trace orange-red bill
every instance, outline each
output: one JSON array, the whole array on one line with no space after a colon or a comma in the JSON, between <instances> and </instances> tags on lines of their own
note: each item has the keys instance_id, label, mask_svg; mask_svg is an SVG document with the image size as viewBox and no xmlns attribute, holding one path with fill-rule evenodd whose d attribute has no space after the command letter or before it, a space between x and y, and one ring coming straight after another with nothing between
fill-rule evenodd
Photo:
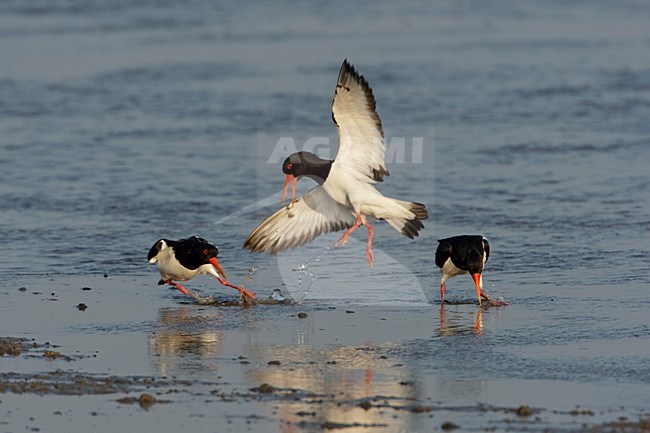
<instances>
[{"instance_id":1,"label":"orange-red bill","mask_svg":"<svg viewBox=\"0 0 650 433\"><path fill-rule=\"evenodd\" d=\"M481 296L482 295L481 274L479 273L474 273L473 275L472 273L472 278L475 282L479 305L482 305L482 301Z\"/></svg>"},{"instance_id":2,"label":"orange-red bill","mask_svg":"<svg viewBox=\"0 0 650 433\"><path fill-rule=\"evenodd\" d=\"M281 200L281 204L284 204L284 202L288 188L289 184L293 178L292 188L291 203L292 206L295 202L296 188L298 178L290 174L288 174L285 178L285 183L283 188L283 192Z\"/></svg>"},{"instance_id":3,"label":"orange-red bill","mask_svg":"<svg viewBox=\"0 0 650 433\"><path fill-rule=\"evenodd\" d=\"M289 183L290 183L292 176L291 174L287 174L285 178L285 184L284 182L283 192L281 200L281 204L284 204L284 202L286 195Z\"/></svg>"},{"instance_id":4,"label":"orange-red bill","mask_svg":"<svg viewBox=\"0 0 650 433\"><path fill-rule=\"evenodd\" d=\"M483 305L482 304L481 298L483 298L493 306L505 306L510 304L506 301L492 300L482 291L482 287L481 274L477 273L471 275L475 283L479 302L479 305Z\"/></svg>"},{"instance_id":5,"label":"orange-red bill","mask_svg":"<svg viewBox=\"0 0 650 433\"><path fill-rule=\"evenodd\" d=\"M222 275L225 279L226 277L226 275L218 261L216 257L214 257L210 259L210 263L216 268L220 275Z\"/></svg>"},{"instance_id":6,"label":"orange-red bill","mask_svg":"<svg viewBox=\"0 0 650 433\"><path fill-rule=\"evenodd\" d=\"M296 187L298 178L296 177L293 178L292 189L291 203L292 207L295 201L296 191Z\"/></svg>"}]
</instances>

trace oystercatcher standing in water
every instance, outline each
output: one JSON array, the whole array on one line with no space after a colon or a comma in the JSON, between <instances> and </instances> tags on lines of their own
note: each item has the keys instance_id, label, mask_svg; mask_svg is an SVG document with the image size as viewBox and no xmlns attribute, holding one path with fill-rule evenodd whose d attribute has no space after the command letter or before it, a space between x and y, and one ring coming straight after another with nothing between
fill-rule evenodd
<instances>
[{"instance_id":1,"label":"oystercatcher standing in water","mask_svg":"<svg viewBox=\"0 0 650 433\"><path fill-rule=\"evenodd\" d=\"M254 252L269 251L273 254L283 250L304 245L323 233L348 228L334 246L345 246L352 232L362 225L366 226L368 233L366 257L371 268L374 263L372 244L374 230L369 219L383 219L406 237L413 239L424 226L421 221L429 217L424 204L385 197L373 185L389 175L385 162L385 150L383 130L372 91L364 77L358 74L352 65L345 59L340 70L332 106L332 117L338 129L339 137L339 150L335 160L324 160L309 152L296 152L285 160L282 168L286 178L283 195L283 201L290 182L293 180L291 203L273 214L255 229L244 243L244 247ZM320 185L295 200L295 187L298 177L307 176L316 180Z\"/></svg>"},{"instance_id":2,"label":"oystercatcher standing in water","mask_svg":"<svg viewBox=\"0 0 650 433\"><path fill-rule=\"evenodd\" d=\"M439 240L439 244L435 254L435 263L440 268L442 273L440 290L441 294L441 304L444 304L445 284L446 280L452 277L465 274L470 274L476 286L479 305L482 305L482 298L494 306L507 305L506 301L496 301L489 298L483 291L482 273L484 266L488 259L490 251L490 247L487 239L480 235L461 235Z\"/></svg>"},{"instance_id":3,"label":"oystercatcher standing in water","mask_svg":"<svg viewBox=\"0 0 650 433\"><path fill-rule=\"evenodd\" d=\"M157 263L158 269L162 278L158 284L168 284L176 288L186 295L193 296L185 287L174 281L189 281L200 273L214 276L221 284L238 290L246 302L255 299L255 295L246 289L229 283L223 270L217 259L219 249L204 239L193 236L191 238L174 241L160 238L151 248L147 256L149 263Z\"/></svg>"}]
</instances>

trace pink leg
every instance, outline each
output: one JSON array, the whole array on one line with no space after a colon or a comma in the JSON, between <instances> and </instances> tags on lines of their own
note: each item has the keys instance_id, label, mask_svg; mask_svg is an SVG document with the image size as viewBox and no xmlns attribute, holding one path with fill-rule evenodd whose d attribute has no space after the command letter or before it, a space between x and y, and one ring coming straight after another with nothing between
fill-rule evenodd
<instances>
[{"instance_id":1,"label":"pink leg","mask_svg":"<svg viewBox=\"0 0 650 433\"><path fill-rule=\"evenodd\" d=\"M372 249L372 241L374 232L374 228L363 218L363 222L366 227L367 227L368 233L366 256L370 268L373 268L374 264L374 255Z\"/></svg>"},{"instance_id":2,"label":"pink leg","mask_svg":"<svg viewBox=\"0 0 650 433\"><path fill-rule=\"evenodd\" d=\"M239 291L240 293L244 298L244 299L247 303L251 300L255 300L256 296L254 293L242 287L239 287L230 283L226 280L222 278L218 277L217 279L222 285L233 288Z\"/></svg>"},{"instance_id":3,"label":"pink leg","mask_svg":"<svg viewBox=\"0 0 650 433\"><path fill-rule=\"evenodd\" d=\"M444 304L444 298L446 287L445 282L441 283L440 287L441 305Z\"/></svg>"},{"instance_id":4,"label":"pink leg","mask_svg":"<svg viewBox=\"0 0 650 433\"><path fill-rule=\"evenodd\" d=\"M480 295L483 298L487 301L493 306L502 306L509 305L508 302L504 301L493 300L491 299L481 290Z\"/></svg>"},{"instance_id":5,"label":"pink leg","mask_svg":"<svg viewBox=\"0 0 650 433\"><path fill-rule=\"evenodd\" d=\"M357 214L355 223L348 229L334 245L336 247L342 247L346 245L348 241L348 239L353 231L357 229L362 223L362 219L360 214L358 212Z\"/></svg>"},{"instance_id":6,"label":"pink leg","mask_svg":"<svg viewBox=\"0 0 650 433\"><path fill-rule=\"evenodd\" d=\"M171 280L167 280L166 283L176 288L184 294L190 296L191 296L191 293L179 283L176 283Z\"/></svg>"},{"instance_id":7,"label":"pink leg","mask_svg":"<svg viewBox=\"0 0 650 433\"><path fill-rule=\"evenodd\" d=\"M372 249L372 242L374 231L374 229L368 222L361 214L357 212L356 217L355 223L348 229L334 245L336 247L341 247L346 245L351 234L355 230L363 224L367 227L368 233L368 237L366 255L367 260L371 269L374 265L374 255Z\"/></svg>"}]
</instances>

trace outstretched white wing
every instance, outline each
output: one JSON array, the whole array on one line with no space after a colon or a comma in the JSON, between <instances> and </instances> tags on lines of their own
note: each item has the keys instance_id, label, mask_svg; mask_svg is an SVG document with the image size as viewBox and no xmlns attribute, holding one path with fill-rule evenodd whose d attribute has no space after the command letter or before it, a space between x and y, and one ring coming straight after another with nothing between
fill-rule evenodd
<instances>
[{"instance_id":1,"label":"outstretched white wing","mask_svg":"<svg viewBox=\"0 0 650 433\"><path fill-rule=\"evenodd\" d=\"M330 175L334 175L338 169L364 182L371 183L383 181L383 177L389 174L385 164L385 152L384 139L381 121L376 111L376 103L371 89L364 77L358 74L346 59L341 66L334 98L332 105L332 117L338 129L339 137L339 150L334 163Z\"/></svg>"},{"instance_id":2,"label":"outstretched white wing","mask_svg":"<svg viewBox=\"0 0 650 433\"><path fill-rule=\"evenodd\" d=\"M317 186L308 193L300 197L293 206L289 205L279 210L264 221L252 232L244 243L244 247L254 252L261 252L269 251L274 254L283 250L304 245L321 234L344 229L354 224L355 218L347 208L334 201L321 186Z\"/></svg>"}]
</instances>

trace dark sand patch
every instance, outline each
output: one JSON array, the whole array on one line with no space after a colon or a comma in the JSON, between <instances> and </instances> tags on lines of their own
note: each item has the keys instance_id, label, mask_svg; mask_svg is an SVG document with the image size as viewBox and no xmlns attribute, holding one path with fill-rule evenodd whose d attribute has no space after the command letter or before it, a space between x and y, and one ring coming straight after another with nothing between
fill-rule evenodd
<instances>
[{"instance_id":1,"label":"dark sand patch","mask_svg":"<svg viewBox=\"0 0 650 433\"><path fill-rule=\"evenodd\" d=\"M64 354L54 349L59 346L53 345L48 342L42 343L37 343L34 339L11 337L0 337L0 356L10 356L17 357L21 356L25 358L43 356L42 357L53 360L59 359L67 361L83 358L83 355L78 355L72 356Z\"/></svg>"}]
</instances>

